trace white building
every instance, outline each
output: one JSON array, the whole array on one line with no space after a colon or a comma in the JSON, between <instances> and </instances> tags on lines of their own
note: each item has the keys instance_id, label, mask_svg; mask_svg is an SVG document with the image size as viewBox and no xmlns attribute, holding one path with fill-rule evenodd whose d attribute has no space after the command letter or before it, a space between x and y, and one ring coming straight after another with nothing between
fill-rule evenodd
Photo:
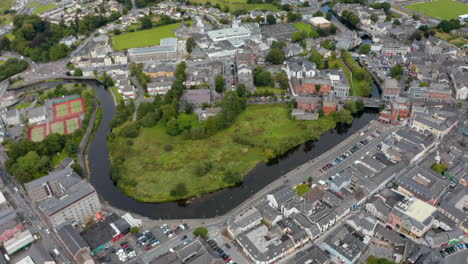
<instances>
[{"instance_id":1,"label":"white building","mask_svg":"<svg viewBox=\"0 0 468 264\"><path fill-rule=\"evenodd\" d=\"M28 116L28 120L29 124L33 124L38 123L45 121L46 121L46 108L43 106L39 106L28 110L27 114Z\"/></svg>"},{"instance_id":2,"label":"white building","mask_svg":"<svg viewBox=\"0 0 468 264\"><path fill-rule=\"evenodd\" d=\"M6 125L17 125L22 123L20 112L16 109L12 109L8 111L7 111L2 114L3 121L4 121Z\"/></svg>"},{"instance_id":3,"label":"white building","mask_svg":"<svg viewBox=\"0 0 468 264\"><path fill-rule=\"evenodd\" d=\"M170 89L172 84L172 82L168 81L164 82L152 82L147 84L147 88L148 94L152 95L150 96L155 96L159 94L163 95L167 93Z\"/></svg>"}]
</instances>

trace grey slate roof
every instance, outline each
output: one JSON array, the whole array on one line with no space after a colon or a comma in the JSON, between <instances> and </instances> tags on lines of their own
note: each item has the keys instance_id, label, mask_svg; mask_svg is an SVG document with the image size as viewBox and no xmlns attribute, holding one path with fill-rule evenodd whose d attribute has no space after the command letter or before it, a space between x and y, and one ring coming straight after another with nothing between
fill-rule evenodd
<instances>
[{"instance_id":1,"label":"grey slate roof","mask_svg":"<svg viewBox=\"0 0 468 264\"><path fill-rule=\"evenodd\" d=\"M49 182L55 180L59 178L63 178L74 173L72 169L70 167L66 167L65 169L57 171L52 172L47 175L35 180L28 182L24 184L27 191L37 186L39 186L47 182Z\"/></svg>"},{"instance_id":2,"label":"grey slate roof","mask_svg":"<svg viewBox=\"0 0 468 264\"><path fill-rule=\"evenodd\" d=\"M291 264L321 264L325 263L330 259L328 255L322 250L317 246L312 246L307 249L300 251L292 258L286 263Z\"/></svg>"},{"instance_id":3,"label":"grey slate roof","mask_svg":"<svg viewBox=\"0 0 468 264\"><path fill-rule=\"evenodd\" d=\"M329 236L325 239L324 244L326 244L330 247L349 260L352 260L360 254L364 249L366 245L360 240L357 237L353 236L353 231L345 227L342 227L334 231L334 233Z\"/></svg>"},{"instance_id":4,"label":"grey slate roof","mask_svg":"<svg viewBox=\"0 0 468 264\"><path fill-rule=\"evenodd\" d=\"M109 242L116 235L115 230L109 225L119 218L116 214L112 213L105 218L103 222L99 222L89 227L82 232L81 235L88 244L91 250L94 250L99 247Z\"/></svg>"},{"instance_id":5,"label":"grey slate roof","mask_svg":"<svg viewBox=\"0 0 468 264\"><path fill-rule=\"evenodd\" d=\"M29 110L28 111L28 118L35 118L46 115L46 110L45 106L38 106L33 108Z\"/></svg>"},{"instance_id":6,"label":"grey slate roof","mask_svg":"<svg viewBox=\"0 0 468 264\"><path fill-rule=\"evenodd\" d=\"M81 249L85 248L89 248L89 246L79 234L79 233L71 224L66 222L57 229L58 234L68 248L75 257L78 254Z\"/></svg>"},{"instance_id":7,"label":"grey slate roof","mask_svg":"<svg viewBox=\"0 0 468 264\"><path fill-rule=\"evenodd\" d=\"M1 209L0 210L0 234L2 234L7 230L11 229L17 226L20 222L18 217L15 211L12 207L5 207Z\"/></svg>"},{"instance_id":8,"label":"grey slate roof","mask_svg":"<svg viewBox=\"0 0 468 264\"><path fill-rule=\"evenodd\" d=\"M273 190L270 194L274 197L278 204L282 204L287 201L291 199L297 195L290 185L283 185Z\"/></svg>"},{"instance_id":9,"label":"grey slate roof","mask_svg":"<svg viewBox=\"0 0 468 264\"><path fill-rule=\"evenodd\" d=\"M406 173L406 174L399 177L394 182L411 192L417 197L428 201L431 200L436 199L446 190L450 183L441 175L440 177L427 170L424 169L418 166L416 166Z\"/></svg>"}]
</instances>

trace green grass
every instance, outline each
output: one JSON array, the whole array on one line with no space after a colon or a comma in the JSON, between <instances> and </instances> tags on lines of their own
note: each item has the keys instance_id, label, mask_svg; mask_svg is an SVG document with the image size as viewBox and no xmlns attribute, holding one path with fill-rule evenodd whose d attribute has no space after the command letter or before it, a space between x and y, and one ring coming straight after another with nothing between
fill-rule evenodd
<instances>
[{"instance_id":1,"label":"green grass","mask_svg":"<svg viewBox=\"0 0 468 264\"><path fill-rule=\"evenodd\" d=\"M15 37L12 32L10 32L4 35L11 41L12 41L16 38Z\"/></svg>"},{"instance_id":2,"label":"green grass","mask_svg":"<svg viewBox=\"0 0 468 264\"><path fill-rule=\"evenodd\" d=\"M38 7L34 10L33 14L40 14L53 9L57 7L57 5L53 4L45 4L47 5L43 5Z\"/></svg>"},{"instance_id":3,"label":"green grass","mask_svg":"<svg viewBox=\"0 0 468 264\"><path fill-rule=\"evenodd\" d=\"M223 181L226 171L237 171L243 176L257 165L260 161L266 161L276 151L282 153L295 146L313 138L317 138L326 131L335 127L336 123L331 117L324 117L314 121L295 121L289 119L289 111L286 104L268 104L266 105L249 105L230 128L222 131L206 139L192 141L180 136L169 136L162 125L151 128L142 128L138 137L134 139L117 138L109 144L111 158L125 157L123 178L118 181L118 187L128 195L140 201L151 202L161 202L175 200L170 193L178 183L184 183L188 191L184 198L191 197L215 191L231 185ZM204 161L210 161L213 167L209 172L202 176L195 175L195 168ZM234 135L250 139L254 142L253 146L241 145L232 140ZM136 186L124 182L136 181ZM172 146L172 150L166 151L168 145Z\"/></svg>"},{"instance_id":4,"label":"green grass","mask_svg":"<svg viewBox=\"0 0 468 264\"><path fill-rule=\"evenodd\" d=\"M33 8L41 4L40 2L31 2L33 3L29 3L27 6L27 8Z\"/></svg>"},{"instance_id":5,"label":"green grass","mask_svg":"<svg viewBox=\"0 0 468 264\"><path fill-rule=\"evenodd\" d=\"M298 196L301 196L306 193L310 190L310 188L308 184L303 184L296 186L294 189L296 192Z\"/></svg>"},{"instance_id":6,"label":"green grass","mask_svg":"<svg viewBox=\"0 0 468 264\"><path fill-rule=\"evenodd\" d=\"M63 152L58 153L58 155L54 155L51 160L52 169L58 166L64 159L70 156L66 151L61 151Z\"/></svg>"},{"instance_id":7,"label":"green grass","mask_svg":"<svg viewBox=\"0 0 468 264\"><path fill-rule=\"evenodd\" d=\"M309 24L302 22L298 22L291 24L296 28L301 31L307 31L305 32L310 33L312 30L312 26Z\"/></svg>"},{"instance_id":8,"label":"green grass","mask_svg":"<svg viewBox=\"0 0 468 264\"><path fill-rule=\"evenodd\" d=\"M112 91L114 94L116 98L117 102L122 102L120 101L124 100L122 94L121 95L118 91L118 88L114 86L113 88L112 86Z\"/></svg>"},{"instance_id":9,"label":"green grass","mask_svg":"<svg viewBox=\"0 0 468 264\"><path fill-rule=\"evenodd\" d=\"M347 67L346 66L339 58L332 60L331 58L329 61L329 67L332 68L341 68L343 71L348 80L348 82L351 78L351 74ZM352 83L353 81L352 86L350 83L350 90L349 95L352 96L361 96L360 83L359 81L354 78L353 77Z\"/></svg>"},{"instance_id":10,"label":"green grass","mask_svg":"<svg viewBox=\"0 0 468 264\"><path fill-rule=\"evenodd\" d=\"M2 13L7 10L8 10L12 7L16 0L1 0L0 3L0 12L2 12Z\"/></svg>"},{"instance_id":11,"label":"green grass","mask_svg":"<svg viewBox=\"0 0 468 264\"><path fill-rule=\"evenodd\" d=\"M424 14L431 17L443 19L447 20L448 19L457 19L458 15L467 14L468 12L468 5L452 0L439 0L437 1L426 2L407 5L404 7L408 9L420 13Z\"/></svg>"},{"instance_id":12,"label":"green grass","mask_svg":"<svg viewBox=\"0 0 468 264\"><path fill-rule=\"evenodd\" d=\"M231 12L234 11L241 9L252 10L263 10L280 11L276 6L268 3L262 4L248 4L247 5L246 0L211 0L208 2L211 2L212 6L214 6L218 3L221 7L228 6L229 6ZM205 4L209 0L193 0L192 2L200 3Z\"/></svg>"},{"instance_id":13,"label":"green grass","mask_svg":"<svg viewBox=\"0 0 468 264\"><path fill-rule=\"evenodd\" d=\"M31 104L32 103L28 102L26 103L22 103L18 104L15 108L17 109L21 109L29 107Z\"/></svg>"},{"instance_id":14,"label":"green grass","mask_svg":"<svg viewBox=\"0 0 468 264\"><path fill-rule=\"evenodd\" d=\"M259 86L255 88L258 93L271 92L275 94L280 95L286 92L285 90L279 88L275 88L266 86Z\"/></svg>"},{"instance_id":15,"label":"green grass","mask_svg":"<svg viewBox=\"0 0 468 264\"><path fill-rule=\"evenodd\" d=\"M177 24L172 24L153 28L151 29L134 32L113 36L112 39L113 46L115 50L122 50L132 48L150 46L155 45L159 45L161 39L166 38L175 37L174 30L179 27L179 23L175 23Z\"/></svg>"}]
</instances>

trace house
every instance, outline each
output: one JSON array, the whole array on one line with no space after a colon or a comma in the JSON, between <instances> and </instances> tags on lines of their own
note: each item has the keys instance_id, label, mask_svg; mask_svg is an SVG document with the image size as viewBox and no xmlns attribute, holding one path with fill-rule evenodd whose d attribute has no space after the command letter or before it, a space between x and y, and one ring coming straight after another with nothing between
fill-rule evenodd
<instances>
[{"instance_id":1,"label":"house","mask_svg":"<svg viewBox=\"0 0 468 264\"><path fill-rule=\"evenodd\" d=\"M328 115L332 112L337 111L338 107L338 103L333 93L331 93L323 97L322 108L324 112L324 115Z\"/></svg>"},{"instance_id":2,"label":"house","mask_svg":"<svg viewBox=\"0 0 468 264\"><path fill-rule=\"evenodd\" d=\"M455 91L455 98L458 100L466 100L468 97L468 79L467 74L468 70L467 70L463 68L459 68L461 69L452 70L449 75L451 80L451 84Z\"/></svg>"},{"instance_id":3,"label":"house","mask_svg":"<svg viewBox=\"0 0 468 264\"><path fill-rule=\"evenodd\" d=\"M381 198L377 197L372 197L370 201L365 205L366 212L367 212L373 216L381 221L386 221L388 213L391 211L391 207L386 204Z\"/></svg>"},{"instance_id":4,"label":"house","mask_svg":"<svg viewBox=\"0 0 468 264\"><path fill-rule=\"evenodd\" d=\"M165 94L171 89L172 83L171 81L162 81L160 82L151 82L147 84L147 91L149 95L154 96L155 96L159 94L163 95Z\"/></svg>"},{"instance_id":5,"label":"house","mask_svg":"<svg viewBox=\"0 0 468 264\"><path fill-rule=\"evenodd\" d=\"M286 57L291 57L299 55L303 52L303 48L299 45L294 43L288 43L286 47L283 48L283 51Z\"/></svg>"},{"instance_id":6,"label":"house","mask_svg":"<svg viewBox=\"0 0 468 264\"><path fill-rule=\"evenodd\" d=\"M28 120L29 124L33 124L38 123L45 121L46 121L47 117L46 114L46 110L45 106L37 106L27 111Z\"/></svg>"},{"instance_id":7,"label":"house","mask_svg":"<svg viewBox=\"0 0 468 264\"><path fill-rule=\"evenodd\" d=\"M321 231L318 224L311 221L306 215L299 213L291 216L291 217L296 224L301 228L306 231L307 234L311 240L318 238L321 233Z\"/></svg>"},{"instance_id":8,"label":"house","mask_svg":"<svg viewBox=\"0 0 468 264\"><path fill-rule=\"evenodd\" d=\"M162 65L158 65L160 66L153 65L149 67L144 70L144 73L151 78L172 78L174 77L175 69L174 65L170 64L164 64Z\"/></svg>"},{"instance_id":9,"label":"house","mask_svg":"<svg viewBox=\"0 0 468 264\"><path fill-rule=\"evenodd\" d=\"M415 111L412 112L411 127L420 132L430 132L439 139L444 137L458 124L458 120L452 113L448 112L444 112L438 111L434 109L430 109L423 112Z\"/></svg>"},{"instance_id":10,"label":"house","mask_svg":"<svg viewBox=\"0 0 468 264\"><path fill-rule=\"evenodd\" d=\"M65 248L68 252L74 259L77 263L90 264L94 263L90 255L91 255L89 246L83 238L79 234L78 230L75 229L70 222L65 222L57 228L57 234L59 238L63 243L67 247Z\"/></svg>"},{"instance_id":11,"label":"house","mask_svg":"<svg viewBox=\"0 0 468 264\"><path fill-rule=\"evenodd\" d=\"M443 215L447 217L451 220L455 222L465 233L468 231L466 225L467 221L465 220L467 219L465 211L466 204L468 203L468 192L466 187L462 185L458 185L454 190L449 192L442 197L438 209Z\"/></svg>"},{"instance_id":12,"label":"house","mask_svg":"<svg viewBox=\"0 0 468 264\"><path fill-rule=\"evenodd\" d=\"M310 19L310 23L315 27L320 28L329 28L331 26L331 22L326 19L322 17L314 17Z\"/></svg>"},{"instance_id":13,"label":"house","mask_svg":"<svg viewBox=\"0 0 468 264\"><path fill-rule=\"evenodd\" d=\"M343 263L347 264L351 264L356 263L360 256L366 245L354 232L345 226L343 226L337 230L332 234L326 238L322 245L324 249L328 251L333 256L339 259Z\"/></svg>"},{"instance_id":14,"label":"house","mask_svg":"<svg viewBox=\"0 0 468 264\"><path fill-rule=\"evenodd\" d=\"M455 229L450 231L444 232L438 232L430 231L426 234L425 239L430 247L434 249L435 248L439 248L446 247L450 245L453 245L462 241L464 237L464 233L458 228L453 228Z\"/></svg>"},{"instance_id":15,"label":"house","mask_svg":"<svg viewBox=\"0 0 468 264\"><path fill-rule=\"evenodd\" d=\"M115 64L126 64L128 63L128 59L126 55L122 52L115 52L111 54L111 56Z\"/></svg>"},{"instance_id":16,"label":"house","mask_svg":"<svg viewBox=\"0 0 468 264\"><path fill-rule=\"evenodd\" d=\"M295 97L297 104L297 108L308 112L315 112L316 109L320 106L321 102L321 98L317 97L306 97L300 96L296 98Z\"/></svg>"},{"instance_id":17,"label":"house","mask_svg":"<svg viewBox=\"0 0 468 264\"><path fill-rule=\"evenodd\" d=\"M336 192L339 192L342 188L346 188L351 184L351 180L354 175L347 169L345 169L345 170L341 172L336 174L334 178L332 180L330 184L330 189Z\"/></svg>"},{"instance_id":18,"label":"house","mask_svg":"<svg viewBox=\"0 0 468 264\"><path fill-rule=\"evenodd\" d=\"M309 94L318 94L325 95L329 94L332 90L332 84L330 80L326 78L304 78L302 82L301 91L302 93Z\"/></svg>"},{"instance_id":19,"label":"house","mask_svg":"<svg viewBox=\"0 0 468 264\"><path fill-rule=\"evenodd\" d=\"M267 195L267 200L271 206L275 208L280 209L282 205L296 196L296 194L292 187L288 185L281 185L281 186L275 189L268 194Z\"/></svg>"},{"instance_id":20,"label":"house","mask_svg":"<svg viewBox=\"0 0 468 264\"><path fill-rule=\"evenodd\" d=\"M210 104L212 101L212 91L209 89L198 89L194 90L187 90L183 96L183 100L187 102L196 106L201 106L204 104Z\"/></svg>"},{"instance_id":21,"label":"house","mask_svg":"<svg viewBox=\"0 0 468 264\"><path fill-rule=\"evenodd\" d=\"M383 84L383 92L382 97L383 99L388 101L400 95L400 92L401 88L398 81L396 79L390 78L392 79L386 79Z\"/></svg>"},{"instance_id":22,"label":"house","mask_svg":"<svg viewBox=\"0 0 468 264\"><path fill-rule=\"evenodd\" d=\"M228 220L227 229L230 235L235 238L240 234L243 233L252 228L260 223L262 219L262 215L259 210L255 207L251 207L237 215L233 216L233 218Z\"/></svg>"},{"instance_id":23,"label":"house","mask_svg":"<svg viewBox=\"0 0 468 264\"><path fill-rule=\"evenodd\" d=\"M136 97L136 90L134 86L130 84L131 85L124 85L122 89L122 93L124 98L127 99L135 99Z\"/></svg>"},{"instance_id":24,"label":"house","mask_svg":"<svg viewBox=\"0 0 468 264\"><path fill-rule=\"evenodd\" d=\"M317 246L313 246L303 250L299 251L294 257L289 259L286 263L289 264L303 264L307 263L314 264L327 264L331 263L331 260L328 254L321 249Z\"/></svg>"},{"instance_id":25,"label":"house","mask_svg":"<svg viewBox=\"0 0 468 264\"><path fill-rule=\"evenodd\" d=\"M352 216L346 220L346 224L351 227L357 232L365 236L372 237L374 233L374 231L378 223L378 222L375 218L370 215L363 213L359 213L357 214Z\"/></svg>"}]
</instances>

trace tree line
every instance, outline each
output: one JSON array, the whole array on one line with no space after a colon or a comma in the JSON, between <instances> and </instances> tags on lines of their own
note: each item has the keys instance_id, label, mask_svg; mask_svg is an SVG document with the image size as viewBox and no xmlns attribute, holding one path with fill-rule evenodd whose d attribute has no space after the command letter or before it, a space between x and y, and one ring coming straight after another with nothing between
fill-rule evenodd
<instances>
[{"instance_id":1,"label":"tree line","mask_svg":"<svg viewBox=\"0 0 468 264\"><path fill-rule=\"evenodd\" d=\"M27 61L18 59L16 58L10 58L2 65L0 65L0 81L2 81L10 77L27 69L28 65Z\"/></svg>"}]
</instances>

